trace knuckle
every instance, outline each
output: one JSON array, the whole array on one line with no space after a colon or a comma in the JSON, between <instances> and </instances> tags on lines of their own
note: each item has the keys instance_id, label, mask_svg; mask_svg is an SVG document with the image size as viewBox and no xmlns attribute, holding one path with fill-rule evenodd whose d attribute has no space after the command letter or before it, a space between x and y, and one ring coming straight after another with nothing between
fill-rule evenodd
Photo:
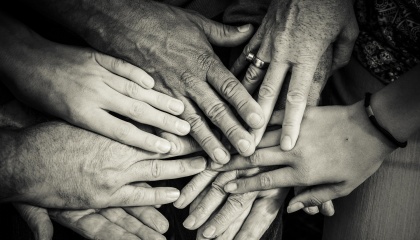
<instances>
[{"instance_id":1,"label":"knuckle","mask_svg":"<svg viewBox=\"0 0 420 240\"><path fill-rule=\"evenodd\" d=\"M224 81L221 87L221 91L223 95L226 99L230 99L234 97L236 93L238 93L240 86L240 82L235 79L231 78L229 78Z\"/></svg>"},{"instance_id":2,"label":"knuckle","mask_svg":"<svg viewBox=\"0 0 420 240\"><path fill-rule=\"evenodd\" d=\"M212 186L211 190L214 194L223 196L227 194L226 193L224 190L223 186L219 183L215 181L210 185Z\"/></svg>"},{"instance_id":3,"label":"knuckle","mask_svg":"<svg viewBox=\"0 0 420 240\"><path fill-rule=\"evenodd\" d=\"M187 71L186 71L181 74L181 78L184 84L186 89L195 89L199 81L194 75Z\"/></svg>"},{"instance_id":4,"label":"knuckle","mask_svg":"<svg viewBox=\"0 0 420 240\"><path fill-rule=\"evenodd\" d=\"M245 206L245 201L242 195L236 195L229 197L227 201L230 206L234 209L236 210L243 209Z\"/></svg>"},{"instance_id":5,"label":"knuckle","mask_svg":"<svg viewBox=\"0 0 420 240\"><path fill-rule=\"evenodd\" d=\"M249 161L252 166L259 166L259 164L263 161L262 159L263 157L260 151L256 151L254 154L249 157Z\"/></svg>"},{"instance_id":6,"label":"knuckle","mask_svg":"<svg viewBox=\"0 0 420 240\"><path fill-rule=\"evenodd\" d=\"M227 112L227 108L225 103L221 102L217 102L209 106L206 112L206 114L210 119L212 122L217 123L221 121L226 114Z\"/></svg>"},{"instance_id":7,"label":"knuckle","mask_svg":"<svg viewBox=\"0 0 420 240\"><path fill-rule=\"evenodd\" d=\"M146 111L147 106L144 103L136 101L137 102L134 102L130 108L129 112L130 116L134 117L138 117L144 115Z\"/></svg>"},{"instance_id":8,"label":"knuckle","mask_svg":"<svg viewBox=\"0 0 420 240\"><path fill-rule=\"evenodd\" d=\"M245 80L249 82L249 83L253 83L257 81L259 79L258 75L259 76L258 72L255 67L250 66L247 70L245 77Z\"/></svg>"},{"instance_id":9,"label":"knuckle","mask_svg":"<svg viewBox=\"0 0 420 240\"><path fill-rule=\"evenodd\" d=\"M200 115L196 114L192 114L188 116L187 115L186 121L190 124L191 128L191 133L197 133L206 126L205 125L204 121Z\"/></svg>"},{"instance_id":10,"label":"knuckle","mask_svg":"<svg viewBox=\"0 0 420 240\"><path fill-rule=\"evenodd\" d=\"M205 208L204 204L200 203L195 209L194 211L194 215L195 215L199 218L200 218L205 215L206 215L208 211L206 207Z\"/></svg>"},{"instance_id":11,"label":"knuckle","mask_svg":"<svg viewBox=\"0 0 420 240\"><path fill-rule=\"evenodd\" d=\"M298 105L302 104L306 104L307 96L302 92L298 90L292 90L287 93L287 101L291 104L298 104Z\"/></svg>"},{"instance_id":12,"label":"knuckle","mask_svg":"<svg viewBox=\"0 0 420 240\"><path fill-rule=\"evenodd\" d=\"M272 177L267 173L264 173L260 174L259 178L260 184L263 189L267 189L271 188L273 184Z\"/></svg>"},{"instance_id":13,"label":"knuckle","mask_svg":"<svg viewBox=\"0 0 420 240\"><path fill-rule=\"evenodd\" d=\"M127 92L128 96L133 97L135 97L139 95L139 86L135 83L131 81L127 81L125 84L125 91Z\"/></svg>"},{"instance_id":14,"label":"knuckle","mask_svg":"<svg viewBox=\"0 0 420 240\"><path fill-rule=\"evenodd\" d=\"M126 140L129 136L131 133L132 129L131 124L127 123L122 123L114 130L113 135L116 140L120 142L122 142Z\"/></svg>"},{"instance_id":15,"label":"knuckle","mask_svg":"<svg viewBox=\"0 0 420 240\"><path fill-rule=\"evenodd\" d=\"M310 198L308 203L309 203L310 206L317 206L322 204L322 201L316 196L312 194Z\"/></svg>"},{"instance_id":16,"label":"knuckle","mask_svg":"<svg viewBox=\"0 0 420 240\"><path fill-rule=\"evenodd\" d=\"M270 85L265 84L261 85L258 95L258 98L263 99L271 99L275 97L276 97L275 94L276 91L275 90L271 85Z\"/></svg>"},{"instance_id":17,"label":"knuckle","mask_svg":"<svg viewBox=\"0 0 420 240\"><path fill-rule=\"evenodd\" d=\"M159 178L161 176L163 164L159 163L161 162L157 160L152 160L151 163L151 174L153 178Z\"/></svg>"},{"instance_id":18,"label":"knuckle","mask_svg":"<svg viewBox=\"0 0 420 240\"><path fill-rule=\"evenodd\" d=\"M126 62L124 60L120 59L114 58L112 62L111 63L111 67L113 70L117 70L122 67L123 67Z\"/></svg>"},{"instance_id":19,"label":"knuckle","mask_svg":"<svg viewBox=\"0 0 420 240\"><path fill-rule=\"evenodd\" d=\"M240 126L235 124L235 125L230 126L226 131L226 137L230 138L229 139L233 138L232 136L242 127Z\"/></svg>"},{"instance_id":20,"label":"knuckle","mask_svg":"<svg viewBox=\"0 0 420 240\"><path fill-rule=\"evenodd\" d=\"M203 70L208 71L215 62L216 61L213 57L212 54L208 53L201 53L197 58L198 67Z\"/></svg>"}]
</instances>

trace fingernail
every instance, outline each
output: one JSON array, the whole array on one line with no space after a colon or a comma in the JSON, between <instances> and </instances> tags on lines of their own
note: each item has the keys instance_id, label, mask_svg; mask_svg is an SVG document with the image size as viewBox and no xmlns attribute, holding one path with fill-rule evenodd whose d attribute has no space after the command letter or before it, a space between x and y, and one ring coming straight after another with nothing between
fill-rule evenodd
<instances>
[{"instance_id":1,"label":"fingernail","mask_svg":"<svg viewBox=\"0 0 420 240\"><path fill-rule=\"evenodd\" d=\"M249 24L248 24L241 26L237 27L238 31L241 32L245 32L249 31L251 25Z\"/></svg>"},{"instance_id":2,"label":"fingernail","mask_svg":"<svg viewBox=\"0 0 420 240\"><path fill-rule=\"evenodd\" d=\"M213 152L215 160L219 162L220 163L225 163L228 161L226 160L227 154L224 150L220 148L216 148Z\"/></svg>"},{"instance_id":3,"label":"fingernail","mask_svg":"<svg viewBox=\"0 0 420 240\"><path fill-rule=\"evenodd\" d=\"M174 205L176 208L181 209L182 206L185 200L185 196L184 195L180 195L180 197L176 200L178 201L175 201L173 205Z\"/></svg>"},{"instance_id":4,"label":"fingernail","mask_svg":"<svg viewBox=\"0 0 420 240\"><path fill-rule=\"evenodd\" d=\"M307 210L310 214L315 214L319 213L319 210L317 206L310 206L312 207L308 207Z\"/></svg>"},{"instance_id":5,"label":"fingernail","mask_svg":"<svg viewBox=\"0 0 420 240\"><path fill-rule=\"evenodd\" d=\"M191 229L194 225L196 221L196 217L192 215L191 215L189 216L188 216L186 220L183 222L183 226L188 229Z\"/></svg>"},{"instance_id":6,"label":"fingernail","mask_svg":"<svg viewBox=\"0 0 420 240\"><path fill-rule=\"evenodd\" d=\"M225 185L224 190L227 192L231 192L237 189L237 187L238 187L236 183L229 183Z\"/></svg>"},{"instance_id":7,"label":"fingernail","mask_svg":"<svg viewBox=\"0 0 420 240\"><path fill-rule=\"evenodd\" d=\"M158 229L159 232L161 233L165 233L167 231L168 227L169 227L167 223L163 221L158 221L156 225Z\"/></svg>"},{"instance_id":8,"label":"fingernail","mask_svg":"<svg viewBox=\"0 0 420 240\"><path fill-rule=\"evenodd\" d=\"M223 167L223 165L212 161L210 164L210 168L216 170L217 169L221 169L219 168Z\"/></svg>"},{"instance_id":9,"label":"fingernail","mask_svg":"<svg viewBox=\"0 0 420 240\"><path fill-rule=\"evenodd\" d=\"M154 79L150 77L145 77L143 80L144 85L148 88L153 88L154 86Z\"/></svg>"},{"instance_id":10,"label":"fingernail","mask_svg":"<svg viewBox=\"0 0 420 240\"><path fill-rule=\"evenodd\" d=\"M212 238L216 230L217 229L213 226L209 226L211 227L206 228L203 233L203 236L207 238Z\"/></svg>"},{"instance_id":11,"label":"fingernail","mask_svg":"<svg viewBox=\"0 0 420 240\"><path fill-rule=\"evenodd\" d=\"M190 131L190 126L188 122L184 121L177 121L175 124L175 126L178 132L182 134L188 134Z\"/></svg>"},{"instance_id":12,"label":"fingernail","mask_svg":"<svg viewBox=\"0 0 420 240\"><path fill-rule=\"evenodd\" d=\"M182 113L184 110L184 105L181 101L177 100L171 100L170 99L169 104L168 108L177 113Z\"/></svg>"},{"instance_id":13,"label":"fingernail","mask_svg":"<svg viewBox=\"0 0 420 240\"><path fill-rule=\"evenodd\" d=\"M170 141L171 148L170 152L174 154L177 152L177 147L175 143L171 142Z\"/></svg>"},{"instance_id":14,"label":"fingernail","mask_svg":"<svg viewBox=\"0 0 420 240\"><path fill-rule=\"evenodd\" d=\"M178 199L180 195L180 192L178 190L172 189L173 190L169 190L166 192L166 196L172 201L174 201Z\"/></svg>"},{"instance_id":15,"label":"fingernail","mask_svg":"<svg viewBox=\"0 0 420 240\"><path fill-rule=\"evenodd\" d=\"M193 159L189 161L190 165L193 169L200 169L204 170L206 168L206 164L207 164L205 159L202 157L198 157Z\"/></svg>"},{"instance_id":16,"label":"fingernail","mask_svg":"<svg viewBox=\"0 0 420 240\"><path fill-rule=\"evenodd\" d=\"M290 204L287 208L287 212L289 213L292 213L297 211L303 208L304 208L304 207L303 203L299 202L295 203L291 205Z\"/></svg>"},{"instance_id":17,"label":"fingernail","mask_svg":"<svg viewBox=\"0 0 420 240\"><path fill-rule=\"evenodd\" d=\"M169 141L162 140L158 140L155 145L159 151L163 152L161 153L166 153L170 151L171 147L171 143L170 145Z\"/></svg>"},{"instance_id":18,"label":"fingernail","mask_svg":"<svg viewBox=\"0 0 420 240\"><path fill-rule=\"evenodd\" d=\"M238 145L239 151L243 153L244 152L245 152L249 149L250 145L251 145L249 141L242 139L240 141L239 139Z\"/></svg>"},{"instance_id":19,"label":"fingernail","mask_svg":"<svg viewBox=\"0 0 420 240\"><path fill-rule=\"evenodd\" d=\"M282 149L288 151L286 150L291 150L292 148L292 142L290 136L287 136L287 135L283 137L281 141L281 147Z\"/></svg>"},{"instance_id":20,"label":"fingernail","mask_svg":"<svg viewBox=\"0 0 420 240\"><path fill-rule=\"evenodd\" d=\"M250 127L255 127L259 126L263 119L261 116L255 113L251 113L253 114L250 114L248 118L248 122L250 125Z\"/></svg>"}]
</instances>

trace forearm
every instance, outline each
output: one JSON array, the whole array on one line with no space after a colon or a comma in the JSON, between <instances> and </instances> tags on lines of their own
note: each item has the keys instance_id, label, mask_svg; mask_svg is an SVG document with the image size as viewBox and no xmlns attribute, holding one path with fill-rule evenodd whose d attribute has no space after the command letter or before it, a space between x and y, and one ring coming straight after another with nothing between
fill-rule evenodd
<instances>
[{"instance_id":1,"label":"forearm","mask_svg":"<svg viewBox=\"0 0 420 240\"><path fill-rule=\"evenodd\" d=\"M406 141L413 133L417 132L420 128L420 64L404 75L397 81L389 85L373 95L371 102L371 105L375 115L380 125L386 129L399 141Z\"/></svg>"}]
</instances>

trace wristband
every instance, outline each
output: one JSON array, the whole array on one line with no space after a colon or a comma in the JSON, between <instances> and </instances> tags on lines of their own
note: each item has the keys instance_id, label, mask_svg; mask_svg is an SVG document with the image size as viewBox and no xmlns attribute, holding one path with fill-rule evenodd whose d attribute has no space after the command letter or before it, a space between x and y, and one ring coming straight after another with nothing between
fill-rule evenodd
<instances>
[{"instance_id":1,"label":"wristband","mask_svg":"<svg viewBox=\"0 0 420 240\"><path fill-rule=\"evenodd\" d=\"M365 96L365 100L364 105L366 111L371 122L375 127L378 130L388 139L396 145L401 148L405 148L407 145L407 141L403 142L401 142L394 138L391 133L389 133L386 129L379 125L379 124L376 119L372 109L370 105L371 93L367 92Z\"/></svg>"}]
</instances>

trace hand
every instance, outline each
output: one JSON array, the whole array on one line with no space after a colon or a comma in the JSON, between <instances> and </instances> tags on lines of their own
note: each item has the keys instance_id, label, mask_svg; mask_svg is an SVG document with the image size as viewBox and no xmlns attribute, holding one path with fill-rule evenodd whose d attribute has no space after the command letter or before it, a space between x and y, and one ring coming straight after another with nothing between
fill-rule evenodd
<instances>
[{"instance_id":1,"label":"hand","mask_svg":"<svg viewBox=\"0 0 420 240\"><path fill-rule=\"evenodd\" d=\"M31 230L34 236L35 240L49 240L53 238L53 226L48 213L47 209L42 208L30 205L19 203L15 203L14 206L21 216L26 222Z\"/></svg>"},{"instance_id":2,"label":"hand","mask_svg":"<svg viewBox=\"0 0 420 240\"><path fill-rule=\"evenodd\" d=\"M110 208L95 210L96 209L80 210L50 210L49 212L52 219L78 233L82 236L88 239L101 239L105 240L124 239L130 240L153 239L157 239L162 240L166 239L162 234L167 231L169 224L163 215L154 208L152 207L130 207L128 208Z\"/></svg>"},{"instance_id":3,"label":"hand","mask_svg":"<svg viewBox=\"0 0 420 240\"><path fill-rule=\"evenodd\" d=\"M265 71L251 64L247 71L243 84L250 91L254 91L266 75L259 91L258 102L263 109L266 120L271 115L288 71L292 72L290 83L286 89L287 93L286 110L280 147L284 150L291 150L294 146L298 137L303 114L308 101L311 97L309 94L316 71L328 77L331 67L330 63L322 64L322 59L329 58L327 48L332 45L332 70L344 65L349 61L354 43L358 34L358 28L351 0L332 0L310 1L288 0L273 0L265 17L260 27L232 68L232 73L237 74L249 64L244 57L249 53L254 53L260 60L271 63L265 76ZM254 133L258 141L261 137L264 131L264 127Z\"/></svg>"},{"instance_id":4,"label":"hand","mask_svg":"<svg viewBox=\"0 0 420 240\"><path fill-rule=\"evenodd\" d=\"M152 90L155 81L142 70L124 61L102 54L90 49L85 49L50 43L43 39L38 41L34 40L40 47L24 55L23 64L16 64L18 69L8 76L13 80L8 82L9 87L19 99L30 106L61 118L75 125L98 133L120 142L153 152L166 153L172 148L170 142L138 128L133 125L110 114L112 112L130 118L135 121L153 126L180 135L187 135L191 129L187 122L174 116L183 113L184 107L182 102L164 94ZM15 58L21 55L15 54Z\"/></svg>"},{"instance_id":5,"label":"hand","mask_svg":"<svg viewBox=\"0 0 420 240\"><path fill-rule=\"evenodd\" d=\"M296 146L292 151L285 152L277 147L272 147L259 150L252 156L248 158L238 156L219 170L228 171L232 169L251 168L259 166L283 166L278 169L251 177L232 181L225 186L224 190L231 193L237 193L291 186L301 186L310 187L291 201L287 212L293 212L305 207L318 205L329 200L347 195L376 171L384 159L395 147L390 145L388 141L370 122L361 101L353 105L344 107L339 106L323 107L314 107L307 109L302 124L302 133Z\"/></svg>"},{"instance_id":6,"label":"hand","mask_svg":"<svg viewBox=\"0 0 420 240\"><path fill-rule=\"evenodd\" d=\"M175 201L179 195L179 190L172 188L148 188L135 186L133 183L139 182L178 178L196 174L204 170L206 163L205 159L200 157L172 160L160 160L174 155L155 154L124 145L93 133L63 123L49 122L18 131L0 131L0 136L6 145L7 151L1 151L3 163L10 168L2 174L3 181L1 185L3 201L24 202L43 207L54 208L75 208L79 209L94 208L103 208L115 206L137 206L165 204ZM178 149L180 156L197 151L187 138L179 138Z\"/></svg>"},{"instance_id":7,"label":"hand","mask_svg":"<svg viewBox=\"0 0 420 240\"><path fill-rule=\"evenodd\" d=\"M112 1L105 4L92 2L91 8L95 10L97 18L90 18L89 23L82 27L88 29L83 36L88 43L103 52L122 59L142 68L156 80L155 89L181 100L185 105L185 110L181 117L191 124L191 134L215 162L226 163L230 158L229 152L215 136L204 119L204 115L220 128L240 154L247 156L254 152L255 146L253 137L238 120L226 102L230 103L244 121L252 128L259 128L264 124L261 108L240 83L223 65L212 49L211 44L228 47L238 45L248 39L252 33L252 25L246 25L238 28L220 24L205 18L199 14L151 1ZM87 11L84 16L92 16Z\"/></svg>"}]
</instances>

